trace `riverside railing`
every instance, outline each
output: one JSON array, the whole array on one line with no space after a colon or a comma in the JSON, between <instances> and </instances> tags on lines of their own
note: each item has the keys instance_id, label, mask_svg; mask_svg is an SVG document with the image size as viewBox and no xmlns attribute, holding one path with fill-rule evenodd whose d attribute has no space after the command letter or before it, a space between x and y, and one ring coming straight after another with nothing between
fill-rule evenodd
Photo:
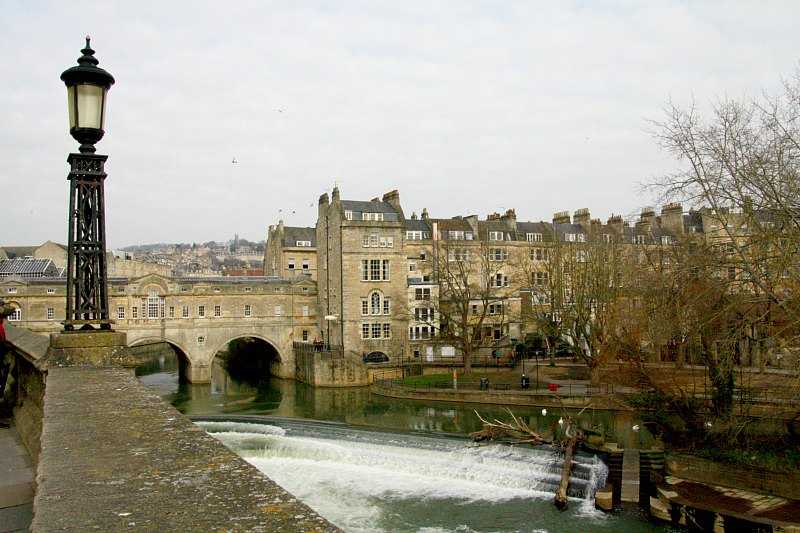
<instances>
[{"instance_id":1,"label":"riverside railing","mask_svg":"<svg viewBox=\"0 0 800 533\"><path fill-rule=\"evenodd\" d=\"M487 378L489 382L482 385L480 381L463 381L459 379L454 387L453 380L415 383L406 383L403 379L395 378L378 378L374 380L374 384L380 387L411 392L440 391L450 390L456 392L496 392L546 396L579 397L588 397L611 396L621 392L612 384L589 385L577 382L541 383L538 388L532 382L528 388L523 388L520 382L513 383L505 382L492 382L491 378Z\"/></svg>"},{"instance_id":2,"label":"riverside railing","mask_svg":"<svg viewBox=\"0 0 800 533\"><path fill-rule=\"evenodd\" d=\"M293 341L293 349L296 354L312 354L316 356L327 357L334 359L340 359L344 357L342 346L330 345L326 345L321 342L307 342Z\"/></svg>"}]
</instances>

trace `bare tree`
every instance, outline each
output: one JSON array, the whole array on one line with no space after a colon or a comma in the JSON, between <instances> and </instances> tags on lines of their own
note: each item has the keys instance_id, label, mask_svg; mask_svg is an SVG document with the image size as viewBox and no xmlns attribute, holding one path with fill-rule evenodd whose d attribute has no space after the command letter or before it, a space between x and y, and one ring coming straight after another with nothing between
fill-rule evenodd
<instances>
[{"instance_id":1,"label":"bare tree","mask_svg":"<svg viewBox=\"0 0 800 533\"><path fill-rule=\"evenodd\" d=\"M664 120L653 122L658 142L684 164L679 171L660 178L649 185L666 200L682 202L702 218L704 234L687 236L679 245L658 253L670 260L664 269L648 258L648 268L641 269L629 302L630 310L625 341L622 334L614 342L619 346L626 345L628 355L643 351L674 350L680 363L688 353L704 365L710 385L713 415L726 418L730 415L736 383L736 366L743 364L764 364L760 353L773 345L781 352L797 346L800 320L797 291L800 285L800 70L785 84L783 94L749 101L724 100L714 105L709 116L704 118L694 106L684 109L669 103Z\"/></svg>"},{"instance_id":2,"label":"bare tree","mask_svg":"<svg viewBox=\"0 0 800 533\"><path fill-rule=\"evenodd\" d=\"M727 417L732 410L737 366L742 363L742 343L752 335L755 325L764 318L759 298L747 291L742 291L739 277L719 268L726 255L717 247L708 245L702 240L692 238L665 246L657 246L641 250L638 267L628 279L625 296L617 302L616 323L606 340L608 349L614 351L621 358L633 363L639 374L639 382L668 399L674 410L685 414L687 419L692 418L691 411L698 409L695 384L666 379L678 375L660 368L647 367L647 363L674 359L678 370L686 360L703 364L710 387L713 412L717 417Z\"/></svg>"},{"instance_id":3,"label":"bare tree","mask_svg":"<svg viewBox=\"0 0 800 533\"><path fill-rule=\"evenodd\" d=\"M435 310L430 319L438 321L440 330L438 335L441 341L453 344L463 356L465 372L470 373L474 357L483 348L494 346L506 335L514 313L510 308L509 301L512 291L509 287L509 277L503 259L492 255L493 251L483 242L466 244L460 241L437 241L435 255L435 279L439 288L438 301L432 300L430 306Z\"/></svg>"},{"instance_id":4,"label":"bare tree","mask_svg":"<svg viewBox=\"0 0 800 533\"><path fill-rule=\"evenodd\" d=\"M800 69L792 79L784 83L783 95L750 101L724 100L713 107L709 118L704 119L694 106L685 110L671 103L667 108L665 120L653 122L656 136L664 148L676 156L685 166L679 171L661 178L649 185L666 198L681 201L692 207L707 207L702 211L710 226L718 229L709 236L727 251L719 267L738 272L750 291L763 297L764 301L779 308L787 319L788 331L800 320L800 311L789 294L800 282L800 130Z\"/></svg>"},{"instance_id":5,"label":"bare tree","mask_svg":"<svg viewBox=\"0 0 800 533\"><path fill-rule=\"evenodd\" d=\"M527 284L531 292L531 304L527 316L548 341L548 349L552 352L551 339L565 338L572 346L575 352L592 370L595 378L597 369L607 355L603 348L609 325L609 312L620 294L620 284L625 271L624 264L625 253L623 247L594 233L582 234L583 242L564 242L557 230L553 229L545 261L522 258L515 265L519 281Z\"/></svg>"}]
</instances>

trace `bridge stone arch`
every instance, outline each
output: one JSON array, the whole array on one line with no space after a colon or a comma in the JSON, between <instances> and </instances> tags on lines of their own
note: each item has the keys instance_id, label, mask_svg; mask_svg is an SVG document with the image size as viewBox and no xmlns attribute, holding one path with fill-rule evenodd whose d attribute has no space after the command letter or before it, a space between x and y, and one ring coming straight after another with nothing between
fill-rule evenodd
<instances>
[{"instance_id":1,"label":"bridge stone arch","mask_svg":"<svg viewBox=\"0 0 800 533\"><path fill-rule=\"evenodd\" d=\"M162 346L165 344L170 346L176 360L179 378L182 381L189 380L191 364L187 349L182 343L162 336L140 336L132 341L128 341L129 348L145 347L141 350L133 350L135 355L142 365L146 365L150 364L158 359L155 355L163 356L164 352L160 349L153 351L146 349L147 345L153 344Z\"/></svg>"},{"instance_id":2,"label":"bridge stone arch","mask_svg":"<svg viewBox=\"0 0 800 533\"><path fill-rule=\"evenodd\" d=\"M177 348L188 358L189 356L189 352L186 347L179 342L172 339L159 336L152 336L150 337L145 336L141 337L137 337L134 341L128 340L128 346L131 347L139 346L144 344L153 343L167 343ZM128 337L132 336L129 332Z\"/></svg>"},{"instance_id":3,"label":"bridge stone arch","mask_svg":"<svg viewBox=\"0 0 800 533\"><path fill-rule=\"evenodd\" d=\"M294 362L289 360L292 353L291 347L283 346L273 338L260 332L246 331L232 333L226 340L217 343L211 352L211 358L208 365L213 364L213 360L217 353L223 349L231 342L238 339L256 339L265 343L273 349L277 357L277 361L273 361L270 367L271 374L282 378L294 378Z\"/></svg>"},{"instance_id":4,"label":"bridge stone arch","mask_svg":"<svg viewBox=\"0 0 800 533\"><path fill-rule=\"evenodd\" d=\"M134 346L148 341L155 342L167 342L178 348L185 354L188 364L184 377L194 383L205 383L211 381L211 367L216 353L227 345L231 340L248 337L258 339L272 346L278 354L279 364L274 365L270 372L277 377L291 379L295 377L295 364L292 346L292 331L283 324L267 324L263 323L247 324L207 320L194 320L188 324L173 320L153 320L134 328L127 328L128 346Z\"/></svg>"}]
</instances>

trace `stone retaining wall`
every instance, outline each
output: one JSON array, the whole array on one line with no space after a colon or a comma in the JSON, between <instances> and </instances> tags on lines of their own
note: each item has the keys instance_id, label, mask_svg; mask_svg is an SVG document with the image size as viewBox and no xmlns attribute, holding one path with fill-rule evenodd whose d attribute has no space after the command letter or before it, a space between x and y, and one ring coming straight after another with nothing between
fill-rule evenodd
<instances>
[{"instance_id":1,"label":"stone retaining wall","mask_svg":"<svg viewBox=\"0 0 800 533\"><path fill-rule=\"evenodd\" d=\"M381 382L376 382L371 387L371 392L383 396L402 399L467 403L478 403L504 405L537 406L549 407L554 406L563 406L575 408L581 408L591 404L595 409L612 410L623 410L630 411L631 409L610 397L606 396L567 396L562 394L514 391L498 391L462 390L427 388L415 388Z\"/></svg>"},{"instance_id":2,"label":"stone retaining wall","mask_svg":"<svg viewBox=\"0 0 800 533\"><path fill-rule=\"evenodd\" d=\"M712 461L688 455L678 454L669 454L666 458L665 464L667 473L680 478L713 485L751 490L757 492L770 494L786 498L800 500L800 476L799 472L783 471L772 471L749 467L745 465L738 465L734 468L727 464Z\"/></svg>"},{"instance_id":3,"label":"stone retaining wall","mask_svg":"<svg viewBox=\"0 0 800 533\"><path fill-rule=\"evenodd\" d=\"M304 346L298 347L296 342L294 349L295 371L295 379L313 386L328 387L351 387L364 386L370 384L370 377L367 367L361 362L342 355L338 352L319 352L308 349Z\"/></svg>"}]
</instances>

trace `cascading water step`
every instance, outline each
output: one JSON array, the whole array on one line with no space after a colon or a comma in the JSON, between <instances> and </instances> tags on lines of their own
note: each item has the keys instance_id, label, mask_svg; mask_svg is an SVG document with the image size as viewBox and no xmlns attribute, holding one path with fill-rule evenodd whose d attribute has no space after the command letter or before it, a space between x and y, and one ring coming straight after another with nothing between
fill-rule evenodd
<instances>
[{"instance_id":1,"label":"cascading water step","mask_svg":"<svg viewBox=\"0 0 800 533\"><path fill-rule=\"evenodd\" d=\"M321 514L347 531L359 532L478 531L531 531L531 523L538 523L534 531L646 531L628 527L619 528L620 524L594 508L594 493L605 484L608 468L596 457L581 453L575 455L568 493L571 503L566 514L558 512L551 502L561 477L563 454L552 448L513 447L499 444L475 445L466 440L409 434L395 434L337 425L294 423L286 420L268 424L219 421L198 422L199 425ZM591 527L582 527L591 520Z\"/></svg>"}]
</instances>

